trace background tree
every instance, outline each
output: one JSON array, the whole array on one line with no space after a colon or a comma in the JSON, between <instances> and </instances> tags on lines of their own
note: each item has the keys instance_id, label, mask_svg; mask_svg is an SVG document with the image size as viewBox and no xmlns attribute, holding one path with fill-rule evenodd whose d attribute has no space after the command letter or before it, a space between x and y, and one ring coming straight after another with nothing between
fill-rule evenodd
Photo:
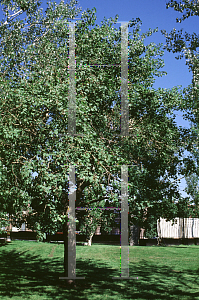
<instances>
[{"instance_id":1,"label":"background tree","mask_svg":"<svg viewBox=\"0 0 199 300\"><path fill-rule=\"evenodd\" d=\"M197 168L196 167L196 172L186 177L186 182L187 186L185 190L186 190L187 194L191 196L192 204L193 208L192 215L194 217L198 217L199 213L199 158L198 147L196 147L192 153L192 155L195 161ZM196 141L198 141L198 135L196 138ZM198 144L194 145L197 146L197 145Z\"/></svg>"},{"instance_id":2,"label":"background tree","mask_svg":"<svg viewBox=\"0 0 199 300\"><path fill-rule=\"evenodd\" d=\"M178 54L175 59L180 59L184 57L189 69L193 74L192 84L187 87L183 90L184 96L184 101L187 108L185 112L184 117L190 121L191 121L192 135L188 148L193 158L192 163L188 157L185 161L185 165L189 167L188 168L189 172L185 172L186 179L187 185L186 192L193 198L190 201L194 199L196 206L197 211L198 201L197 193L198 183L198 140L199 130L198 126L199 122L198 113L199 85L199 56L198 52L199 44L199 37L196 31L198 27L195 27L193 33L183 32L183 29L179 30L177 33L175 28L168 34L164 29L162 32L166 38L166 42L165 49L172 52ZM182 1L175 1L171 0L166 4L166 8L172 7L176 11L182 13L182 18L176 18L176 22L180 23L188 18L192 16L199 16L199 3L197 0L193 1L184 0ZM194 214L196 216L196 210Z\"/></svg>"},{"instance_id":3,"label":"background tree","mask_svg":"<svg viewBox=\"0 0 199 300\"><path fill-rule=\"evenodd\" d=\"M181 28L177 33L175 28L168 34L164 29L162 32L166 38L166 42L165 49L172 52L178 54L175 59L180 59L184 57L186 60L186 66L187 64L189 69L193 74L193 79L191 85L184 89L184 97L185 105L187 105L187 109L185 117L192 122L193 130L197 130L197 137L198 135L198 121L199 123L198 114L198 100L199 92L198 88L199 82L199 56L198 52L199 44L199 35L195 32L191 33L185 32ZM191 1L187 0L179 1L175 1L171 0L166 4L166 8L172 7L174 10L182 13L182 18L176 18L176 22L180 23L188 18L192 16L199 16L199 4L197 0ZM193 31L197 30L196 26Z\"/></svg>"}]
</instances>

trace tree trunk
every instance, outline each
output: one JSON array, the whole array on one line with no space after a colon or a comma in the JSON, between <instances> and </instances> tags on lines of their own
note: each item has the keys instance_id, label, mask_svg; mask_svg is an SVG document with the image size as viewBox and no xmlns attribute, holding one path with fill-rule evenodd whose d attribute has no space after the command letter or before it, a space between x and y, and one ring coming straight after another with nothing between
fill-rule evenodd
<instances>
[{"instance_id":1,"label":"tree trunk","mask_svg":"<svg viewBox=\"0 0 199 300\"><path fill-rule=\"evenodd\" d=\"M157 227L158 237L158 245L160 245L161 237L161 232L160 221L160 217L158 220L158 226L157 224L158 229Z\"/></svg>"},{"instance_id":2,"label":"tree trunk","mask_svg":"<svg viewBox=\"0 0 199 300\"><path fill-rule=\"evenodd\" d=\"M87 234L87 238L86 239L87 243L84 244L90 246L91 246L92 242L92 238L96 230L94 232L90 232L90 230L88 230ZM91 225L92 223L93 219L91 216ZM88 216L89 218L89 215Z\"/></svg>"},{"instance_id":3,"label":"tree trunk","mask_svg":"<svg viewBox=\"0 0 199 300\"><path fill-rule=\"evenodd\" d=\"M92 238L94 234L95 233L92 233L87 240L88 244L88 246L91 246L92 242Z\"/></svg>"},{"instance_id":4,"label":"tree trunk","mask_svg":"<svg viewBox=\"0 0 199 300\"><path fill-rule=\"evenodd\" d=\"M68 269L68 224L66 221L63 226L63 231L64 247L64 277L68 277L69 274ZM65 279L65 283L67 287L76 286L75 283L75 279Z\"/></svg>"},{"instance_id":5,"label":"tree trunk","mask_svg":"<svg viewBox=\"0 0 199 300\"><path fill-rule=\"evenodd\" d=\"M68 277L68 226L67 221L66 221L63 226L63 230L64 246L64 276L67 277Z\"/></svg>"},{"instance_id":6,"label":"tree trunk","mask_svg":"<svg viewBox=\"0 0 199 300\"><path fill-rule=\"evenodd\" d=\"M136 225L134 225L130 227L130 246L138 245L139 233L139 227Z\"/></svg>"},{"instance_id":7,"label":"tree trunk","mask_svg":"<svg viewBox=\"0 0 199 300\"><path fill-rule=\"evenodd\" d=\"M71 262L71 258L69 262L69 251L71 246L71 244L69 248L69 238L71 238L71 234L73 231L74 227L74 223L72 222L73 224L69 226L69 220L67 220L63 225L63 229L64 249L64 277L69 277L72 275L74 275L76 270L70 264ZM79 204L82 194L84 188L90 184L89 182L85 182L82 178L77 183L77 192L75 196L76 200L77 200L76 205ZM63 213L64 215L68 214L68 195L64 194L63 195L62 201L64 208ZM75 279L66 279L65 282L67 286L72 284L73 286L75 283ZM74 256L72 253L72 262L74 262ZM69 206L71 205L70 203L71 199L69 199ZM73 233L72 235L73 240L74 238ZM69 228L71 232L67 232L69 231ZM70 190L70 185L69 188ZM71 228L69 227L72 226Z\"/></svg>"},{"instance_id":8,"label":"tree trunk","mask_svg":"<svg viewBox=\"0 0 199 300\"><path fill-rule=\"evenodd\" d=\"M10 222L9 227L7 229L7 242L11 242L11 238L10 237L12 229L12 227L11 218L9 214Z\"/></svg>"}]
</instances>

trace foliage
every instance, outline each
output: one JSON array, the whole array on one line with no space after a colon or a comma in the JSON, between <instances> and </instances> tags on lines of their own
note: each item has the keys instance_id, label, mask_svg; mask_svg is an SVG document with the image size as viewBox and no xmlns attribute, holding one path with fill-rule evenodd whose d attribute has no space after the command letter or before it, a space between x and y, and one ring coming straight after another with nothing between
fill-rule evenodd
<instances>
[{"instance_id":1,"label":"foliage","mask_svg":"<svg viewBox=\"0 0 199 300\"><path fill-rule=\"evenodd\" d=\"M184 57L186 60L186 64L193 73L193 83L184 89L184 102L186 107L188 111L185 115L189 120L195 124L198 124L198 98L199 92L198 88L199 78L199 55L198 51L199 43L199 37L196 32L190 33L185 31L184 33L182 29L177 32L175 28L168 34L165 30L161 31L166 38L166 42L165 49L179 54L176 58L179 59ZM198 1L190 1L186 0L180 1L174 1L172 0L167 3L167 8L171 7L175 10L183 14L181 18L177 18L175 22L181 22L188 18L192 16L199 16ZM195 31L197 27L195 27L194 30Z\"/></svg>"},{"instance_id":2,"label":"foliage","mask_svg":"<svg viewBox=\"0 0 199 300\"><path fill-rule=\"evenodd\" d=\"M186 58L186 64L193 73L193 79L191 84L183 90L184 98L183 102L186 109L184 115L185 119L189 120L193 126L191 126L192 134L190 135L189 144L187 149L192 155L184 159L184 169L183 173L186 179L187 185L186 191L191 198L189 201L190 202L194 201L196 205L195 210L196 211L192 211L192 216L198 216L198 198L197 194L198 182L198 136L199 132L198 125L198 115L199 77L199 54L198 56L199 38L196 32L191 33L183 32L183 28L177 32L175 28L168 34L164 29L162 32L166 38L166 43L165 47L169 52L171 51L178 54L177 59ZM182 18L177 18L176 21L180 23L188 18L192 16L199 16L199 10L198 1L190 1L186 0L180 1L174 1L172 0L167 3L167 8L171 7L182 14ZM182 199L179 203L179 207L183 208L182 207L183 203L187 201L186 199ZM195 26L194 30L195 32L196 28Z\"/></svg>"},{"instance_id":3,"label":"foliage","mask_svg":"<svg viewBox=\"0 0 199 300\"><path fill-rule=\"evenodd\" d=\"M186 177L186 181L187 185L186 189L185 189L188 195L190 195L194 206L193 216L198 216L199 214L199 162L198 143L198 134L196 138L196 143L194 148L192 152L192 156L195 162L196 166L196 170L188 176Z\"/></svg>"},{"instance_id":4,"label":"foliage","mask_svg":"<svg viewBox=\"0 0 199 300\"><path fill-rule=\"evenodd\" d=\"M66 75L69 64L68 54L69 46L69 27L62 22L78 15L73 5L77 2L73 1L69 5L50 3L45 16L31 4L26 8L27 20L14 20L8 17L2 23L0 29L2 46L1 51L1 73L0 78L1 100L1 163L5 168L0 190L2 199L0 208L14 215L19 211L29 208L28 224L33 227L36 223L40 225L39 231L53 233L68 221L68 173L70 164L76 167L76 206L89 206L104 207L107 199L112 206L119 207L121 165L130 165L129 170L129 210L133 215L128 221L143 224L143 217L146 207L155 207L160 199L166 205L159 208L159 214L171 218L175 215L175 210L170 203L179 196L177 178L179 171L179 165L183 163L182 149L186 149L190 138L190 131L179 127L174 120L173 110L185 108L181 91L178 86L171 89L153 89L154 77L166 75L161 69L164 65L162 45L151 43L145 46L144 40L158 30L152 30L140 35L141 20L132 18L130 26L133 31L128 33L129 45L129 137L120 136L120 78L120 67L92 67L88 65L112 65L121 63L121 27L118 31L112 26L118 21L118 15L113 19L103 19L101 27L96 25L95 9L82 13L81 20L77 22L75 31L76 49L76 136L69 135L68 131L70 114L68 108L69 81ZM93 226L105 218L106 214L93 212ZM36 176L32 178L32 172L37 172ZM86 228L90 228L88 217ZM25 22L29 25L25 32ZM15 8L21 5L15 4Z\"/></svg>"},{"instance_id":5,"label":"foliage","mask_svg":"<svg viewBox=\"0 0 199 300\"><path fill-rule=\"evenodd\" d=\"M58 39L60 40L65 30L65 26L61 27L58 21L61 14L64 21L74 17L78 14L79 10L75 11L74 7L77 2L73 1L66 5L62 2L58 5L55 3L50 3L46 11L46 17L42 16L41 11L36 9L41 3L28 3L31 9L26 9L26 17L23 21L16 18L21 12L21 4L17 2L13 4L9 1L1 1L6 17L1 23L0 31L1 37L1 78L0 82L1 96L1 172L1 187L0 191L1 197L0 209L13 214L19 213L31 203L31 197L35 197L33 206L41 212L40 196L46 195L46 189L41 187L44 182L36 189L31 187L37 184L38 180L33 180L31 175L42 163L39 157L41 145L44 145L46 140L45 133L42 129L48 119L46 111L51 100L48 97L49 90L41 89L41 77L37 87L31 77L37 76L35 68L39 67L39 62L34 60L34 49L37 49L40 54L39 59L44 58L44 52L46 52L46 59L50 41L44 36L49 31L53 32L54 40L54 47ZM47 67L46 73L43 73L44 86L48 84L48 73L52 72L48 69L49 65L47 61L43 60ZM9 10L20 12L10 15ZM36 215L33 223L38 221ZM42 40L40 47L36 45ZM45 168L38 174L42 175ZM53 103L50 107L55 110ZM56 34L56 29L60 34ZM60 105L57 109L59 113ZM47 24L52 21L51 25ZM65 47L61 47L65 51ZM61 53L57 53L61 57Z\"/></svg>"},{"instance_id":6,"label":"foliage","mask_svg":"<svg viewBox=\"0 0 199 300\"><path fill-rule=\"evenodd\" d=\"M7 228L5 227L9 226L10 222L9 224L9 218L6 213L2 212L0 212L0 234L6 233L6 230L3 228Z\"/></svg>"}]
</instances>

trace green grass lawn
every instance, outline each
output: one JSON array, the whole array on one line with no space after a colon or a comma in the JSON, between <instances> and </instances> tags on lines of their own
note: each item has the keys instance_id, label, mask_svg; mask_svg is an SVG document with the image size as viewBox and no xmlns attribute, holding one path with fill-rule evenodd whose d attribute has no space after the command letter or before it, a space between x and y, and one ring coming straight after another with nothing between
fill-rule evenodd
<instances>
[{"instance_id":1,"label":"green grass lawn","mask_svg":"<svg viewBox=\"0 0 199 300\"><path fill-rule=\"evenodd\" d=\"M97 244L93 244L91 247L85 246L77 246L77 266L76 275L86 277L85 281L90 286L82 287L66 288L58 277L63 276L63 244L53 243L40 243L28 241L12 241L11 243L0 247L0 299L11 299L15 300L28 299L35 300L42 299L101 299L157 299L199 299L199 246L194 246L150 247L143 246L129 247L129 276L139 278L136 280L115 280L111 277L119 276L120 268L120 247Z\"/></svg>"}]
</instances>

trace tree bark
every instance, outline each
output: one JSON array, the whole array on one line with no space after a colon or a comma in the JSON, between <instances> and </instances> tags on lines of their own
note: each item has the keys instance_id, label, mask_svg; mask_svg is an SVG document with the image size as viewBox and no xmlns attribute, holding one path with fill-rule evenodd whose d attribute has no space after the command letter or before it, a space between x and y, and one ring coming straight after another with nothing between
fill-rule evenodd
<instances>
[{"instance_id":1,"label":"tree bark","mask_svg":"<svg viewBox=\"0 0 199 300\"><path fill-rule=\"evenodd\" d=\"M158 230L157 228L158 234L158 245L160 245L161 237L161 232L160 221L160 217L158 220Z\"/></svg>"},{"instance_id":2,"label":"tree bark","mask_svg":"<svg viewBox=\"0 0 199 300\"><path fill-rule=\"evenodd\" d=\"M7 242L11 242L11 238L10 237L12 229L12 226L10 214L9 217L10 223L8 228L7 229Z\"/></svg>"},{"instance_id":3,"label":"tree bark","mask_svg":"<svg viewBox=\"0 0 199 300\"><path fill-rule=\"evenodd\" d=\"M68 232L69 226L68 219L63 225L63 230L64 248L64 277L69 277L69 268L68 266L70 262L69 261L68 255L69 251L69 245L68 247L69 241L69 236ZM91 183L86 182L82 179L80 179L77 184L76 199L76 205L80 202L81 196L82 198L83 189ZM64 207L63 213L66 214L67 214L68 208L68 195L63 194L62 202ZM66 285L71 285L75 284L75 279L66 279L65 281Z\"/></svg>"},{"instance_id":4,"label":"tree bark","mask_svg":"<svg viewBox=\"0 0 199 300\"><path fill-rule=\"evenodd\" d=\"M139 227L136 225L134 225L130 227L130 246L138 245L139 233Z\"/></svg>"},{"instance_id":5,"label":"tree bark","mask_svg":"<svg viewBox=\"0 0 199 300\"><path fill-rule=\"evenodd\" d=\"M91 246L92 244L92 238L94 234L95 233L92 233L87 240L88 244L88 246Z\"/></svg>"},{"instance_id":6,"label":"tree bark","mask_svg":"<svg viewBox=\"0 0 199 300\"><path fill-rule=\"evenodd\" d=\"M64 246L64 277L68 277L68 222L65 222L63 226L63 230ZM66 287L71 287L71 286L75 287L76 286L75 281L75 279L65 279L65 283Z\"/></svg>"},{"instance_id":7,"label":"tree bark","mask_svg":"<svg viewBox=\"0 0 199 300\"><path fill-rule=\"evenodd\" d=\"M67 277L68 277L68 225L66 221L63 226L63 230L64 246L64 276Z\"/></svg>"}]
</instances>

